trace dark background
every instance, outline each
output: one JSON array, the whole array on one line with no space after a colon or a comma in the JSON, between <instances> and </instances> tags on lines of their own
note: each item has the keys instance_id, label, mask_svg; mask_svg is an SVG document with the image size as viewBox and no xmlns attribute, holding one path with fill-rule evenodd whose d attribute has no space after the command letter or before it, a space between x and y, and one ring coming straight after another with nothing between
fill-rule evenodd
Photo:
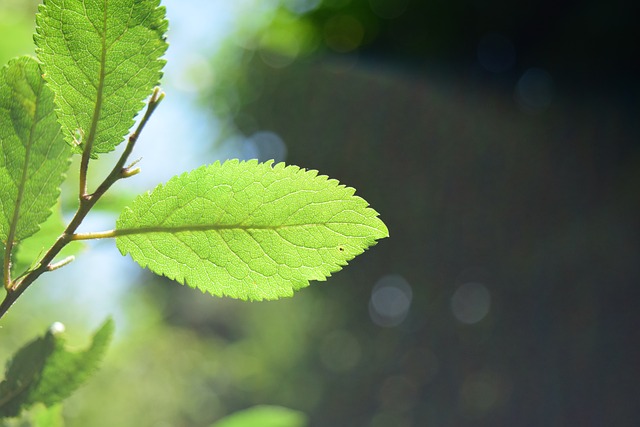
<instances>
[{"instance_id":1,"label":"dark background","mask_svg":"<svg viewBox=\"0 0 640 427\"><path fill-rule=\"evenodd\" d=\"M405 1L328 1L300 18L312 25L319 41L311 53L284 67L267 65L256 54L247 63L249 91L234 119L240 131L248 135L265 129L277 133L288 146L287 162L315 169L354 187L381 215L392 235L322 286L308 290L339 314L335 327L353 333L362 345L363 361L349 372L332 373L311 357L304 368L318 374L323 398L311 412L312 426L574 426L635 425L640 419L637 405L640 352L638 298L640 241L638 217L640 175L637 4L610 2ZM366 303L374 283L386 274L399 274L412 286L413 298L407 319L398 326L385 328L371 322ZM463 324L452 315L451 298L461 284L482 283L491 295L491 310L479 323ZM513 43L513 57L497 48L487 53L496 61L487 67L478 54L486 35L497 34ZM517 85L532 66L551 78L532 89L534 104L520 100ZM335 24L355 19L361 26L355 29ZM390 20L374 10L396 14L406 2L406 9ZM550 91L551 98L535 103L539 91Z\"/></svg>"}]
</instances>

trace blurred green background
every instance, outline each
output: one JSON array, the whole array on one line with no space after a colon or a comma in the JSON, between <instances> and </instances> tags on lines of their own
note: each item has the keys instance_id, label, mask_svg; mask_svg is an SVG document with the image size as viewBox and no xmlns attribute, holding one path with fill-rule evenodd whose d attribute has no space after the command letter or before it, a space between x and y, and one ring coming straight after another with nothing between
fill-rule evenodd
<instances>
[{"instance_id":1,"label":"blurred green background","mask_svg":"<svg viewBox=\"0 0 640 427\"><path fill-rule=\"evenodd\" d=\"M101 371L64 406L69 426L205 426L228 413L257 404L280 404L308 413L311 427L528 426L625 426L639 423L640 342L638 302L640 273L640 94L636 19L639 5L615 1L550 2L373 0L167 1L170 47L164 85L168 97L137 149L144 172L131 188L115 187L122 194L91 219L90 229L112 228L114 211L140 192L187 168L229 157L284 161L320 171L352 187L378 211L392 234L325 283L315 283L287 301L248 303L213 298L146 273L119 256L112 241L94 244L74 262L30 290L0 325L0 361L55 321L64 322L76 344L109 313L116 316L118 335ZM0 60L32 51L33 15L37 2L0 0Z\"/></svg>"}]
</instances>

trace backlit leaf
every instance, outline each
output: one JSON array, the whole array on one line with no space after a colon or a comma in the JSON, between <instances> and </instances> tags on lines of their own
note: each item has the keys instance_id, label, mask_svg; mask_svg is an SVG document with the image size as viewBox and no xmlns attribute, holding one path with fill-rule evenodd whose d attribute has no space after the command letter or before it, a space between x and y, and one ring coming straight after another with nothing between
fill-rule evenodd
<instances>
[{"instance_id":1,"label":"backlit leaf","mask_svg":"<svg viewBox=\"0 0 640 427\"><path fill-rule=\"evenodd\" d=\"M134 201L131 207L124 210L117 222L115 243L123 254L130 253L135 261L155 272L212 294L252 300L273 299L292 295L293 291L308 286L309 280L323 280L380 239L388 236L387 228L363 199L354 195L354 189L340 185L337 181L297 167L253 161L242 162L236 161L202 167L174 178Z\"/></svg>"},{"instance_id":2,"label":"backlit leaf","mask_svg":"<svg viewBox=\"0 0 640 427\"><path fill-rule=\"evenodd\" d=\"M21 348L8 363L4 381L0 382L0 417L12 417L18 415L22 408L29 402L30 395L41 379L42 371L47 360L51 355L55 346L55 340L54 335L48 332L45 336L38 338Z\"/></svg>"},{"instance_id":3,"label":"backlit leaf","mask_svg":"<svg viewBox=\"0 0 640 427\"><path fill-rule=\"evenodd\" d=\"M18 351L7 365L5 380L0 383L0 417L12 417L18 415L21 410L38 403L50 406L58 403L67 397L83 383L89 375L96 370L104 354L113 334L113 321L109 319L97 330L93 337L92 343L87 350L79 352L71 352L66 349L64 337L58 325L54 326L43 336L27 344Z\"/></svg>"},{"instance_id":4,"label":"backlit leaf","mask_svg":"<svg viewBox=\"0 0 640 427\"><path fill-rule=\"evenodd\" d=\"M85 351L73 352L67 350L63 333L56 336L54 350L47 359L40 380L30 396L29 403L41 402L48 406L58 403L69 396L92 374L96 371L110 343L114 330L114 322L109 318L94 334L90 345Z\"/></svg>"},{"instance_id":5,"label":"backlit leaf","mask_svg":"<svg viewBox=\"0 0 640 427\"><path fill-rule=\"evenodd\" d=\"M122 141L134 122L134 117L142 108L144 100L159 81L164 61L159 59L164 53L167 47L164 37L168 25L165 19L165 9L159 6L159 0L45 0L36 19L37 26L35 38L38 57L43 64L46 79L56 95L56 107L65 138L70 143L93 141L92 153L105 153L111 151Z\"/></svg>"},{"instance_id":6,"label":"backlit leaf","mask_svg":"<svg viewBox=\"0 0 640 427\"><path fill-rule=\"evenodd\" d=\"M12 61L0 70L0 147L2 151L0 158L0 239L6 244L7 240L19 241L35 233L51 213L51 207L55 205L69 163L70 149L64 142L54 113L53 94L44 83L39 66L33 58L23 57Z\"/></svg>"}]
</instances>

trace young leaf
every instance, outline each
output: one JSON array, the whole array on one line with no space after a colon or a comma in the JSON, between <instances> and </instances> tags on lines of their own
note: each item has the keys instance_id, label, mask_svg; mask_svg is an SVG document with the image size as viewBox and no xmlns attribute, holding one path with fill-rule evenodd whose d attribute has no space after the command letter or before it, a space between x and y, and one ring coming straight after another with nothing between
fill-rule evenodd
<instances>
[{"instance_id":1,"label":"young leaf","mask_svg":"<svg viewBox=\"0 0 640 427\"><path fill-rule=\"evenodd\" d=\"M253 161L241 162L235 160L203 167L173 178L150 193L138 197L131 206L123 211L116 225L116 243L122 254L130 253L135 261L153 271L212 294L252 300L273 299L292 295L293 291L308 286L308 280L324 280L379 239L388 236L388 229L363 199L354 195L354 189L340 185L337 181L297 167Z\"/></svg>"},{"instance_id":2,"label":"young leaf","mask_svg":"<svg viewBox=\"0 0 640 427\"><path fill-rule=\"evenodd\" d=\"M12 61L0 70L0 144L2 151L0 158L0 208L2 212L0 219L0 239L6 244L10 245L35 233L41 223L47 219L60 193L60 187L69 164L70 150L64 142L54 113L53 94L44 83L38 63L33 58L23 57Z\"/></svg>"},{"instance_id":3,"label":"young leaf","mask_svg":"<svg viewBox=\"0 0 640 427\"><path fill-rule=\"evenodd\" d=\"M133 118L143 106L143 101L159 81L164 61L159 59L165 53L167 46L164 37L168 25L165 19L165 9L159 6L159 0L121 0L117 1L101 0L45 0L36 18L37 25L35 38L38 57L43 64L46 79L56 95L57 112L66 140L74 146L76 142L92 144L91 154L111 152L122 141L134 122Z\"/></svg>"},{"instance_id":4,"label":"young leaf","mask_svg":"<svg viewBox=\"0 0 640 427\"><path fill-rule=\"evenodd\" d=\"M17 416L29 400L31 393L41 378L42 371L47 359L53 352L55 345L55 340L54 335L48 332L44 337L40 337L23 347L13 356L12 360L8 363L4 381L0 382L0 417L10 417Z\"/></svg>"},{"instance_id":5,"label":"young leaf","mask_svg":"<svg viewBox=\"0 0 640 427\"><path fill-rule=\"evenodd\" d=\"M30 395L29 403L35 403L40 402L48 406L58 403L69 396L92 374L97 370L111 340L114 330L114 322L108 318L99 329L94 333L91 344L88 349L82 352L71 352L66 350L64 336L56 335L54 351L47 359L39 382Z\"/></svg>"},{"instance_id":6,"label":"young leaf","mask_svg":"<svg viewBox=\"0 0 640 427\"><path fill-rule=\"evenodd\" d=\"M43 336L26 345L17 352L9 363L7 367L5 380L0 383L0 417L12 417L18 415L22 409L37 403L41 403L48 407L58 403L70 395L96 369L105 352L113 333L113 322L109 318L94 335L91 346L85 352L73 353L65 349L63 335L53 327Z\"/></svg>"},{"instance_id":7,"label":"young leaf","mask_svg":"<svg viewBox=\"0 0 640 427\"><path fill-rule=\"evenodd\" d=\"M308 421L306 415L301 412L278 406L260 405L241 411L232 414L214 423L211 427L303 427L307 425Z\"/></svg>"}]
</instances>

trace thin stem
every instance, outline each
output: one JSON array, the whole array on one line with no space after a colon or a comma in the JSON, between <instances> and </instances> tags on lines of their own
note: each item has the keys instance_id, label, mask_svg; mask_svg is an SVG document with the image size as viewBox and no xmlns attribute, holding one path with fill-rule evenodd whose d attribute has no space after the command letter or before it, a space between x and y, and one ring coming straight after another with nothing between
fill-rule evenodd
<instances>
[{"instance_id":1,"label":"thin stem","mask_svg":"<svg viewBox=\"0 0 640 427\"><path fill-rule=\"evenodd\" d=\"M101 239L108 238L113 238L117 236L116 230L111 230L107 231L99 232L79 233L73 234L71 238L72 241L89 240Z\"/></svg>"},{"instance_id":2,"label":"thin stem","mask_svg":"<svg viewBox=\"0 0 640 427\"><path fill-rule=\"evenodd\" d=\"M130 136L124 151L109 175L96 190L94 193L87 197L91 199L98 199L118 180L132 175L130 170L124 166L130 155L140 134L151 116L160 102L164 99L165 95L158 87L156 87L148 103L147 109L136 130Z\"/></svg>"},{"instance_id":3,"label":"thin stem","mask_svg":"<svg viewBox=\"0 0 640 427\"><path fill-rule=\"evenodd\" d=\"M75 260L75 256L71 255L56 263L50 264L48 266L48 271L52 271L63 267L67 265Z\"/></svg>"},{"instance_id":4,"label":"thin stem","mask_svg":"<svg viewBox=\"0 0 640 427\"><path fill-rule=\"evenodd\" d=\"M90 155L85 155L85 153L90 153L90 150L87 150L88 144L83 151L80 165L79 184L79 197L80 199L84 198L87 192L87 184L88 166L90 158Z\"/></svg>"},{"instance_id":5,"label":"thin stem","mask_svg":"<svg viewBox=\"0 0 640 427\"><path fill-rule=\"evenodd\" d=\"M51 247L42 257L33 269L17 280L9 284L6 295L0 306L0 319L4 316L9 308L32 283L44 273L56 267L61 267L60 263L51 265L53 260L66 245L72 241L75 232L90 211L106 191L117 181L132 175L124 166L133 149L138 138L150 117L164 97L164 93L156 87L148 103L146 111L135 131L130 135L126 146L118 161L108 175L93 194L84 196L80 198L79 206L74 216L67 226L65 230Z\"/></svg>"}]
</instances>

